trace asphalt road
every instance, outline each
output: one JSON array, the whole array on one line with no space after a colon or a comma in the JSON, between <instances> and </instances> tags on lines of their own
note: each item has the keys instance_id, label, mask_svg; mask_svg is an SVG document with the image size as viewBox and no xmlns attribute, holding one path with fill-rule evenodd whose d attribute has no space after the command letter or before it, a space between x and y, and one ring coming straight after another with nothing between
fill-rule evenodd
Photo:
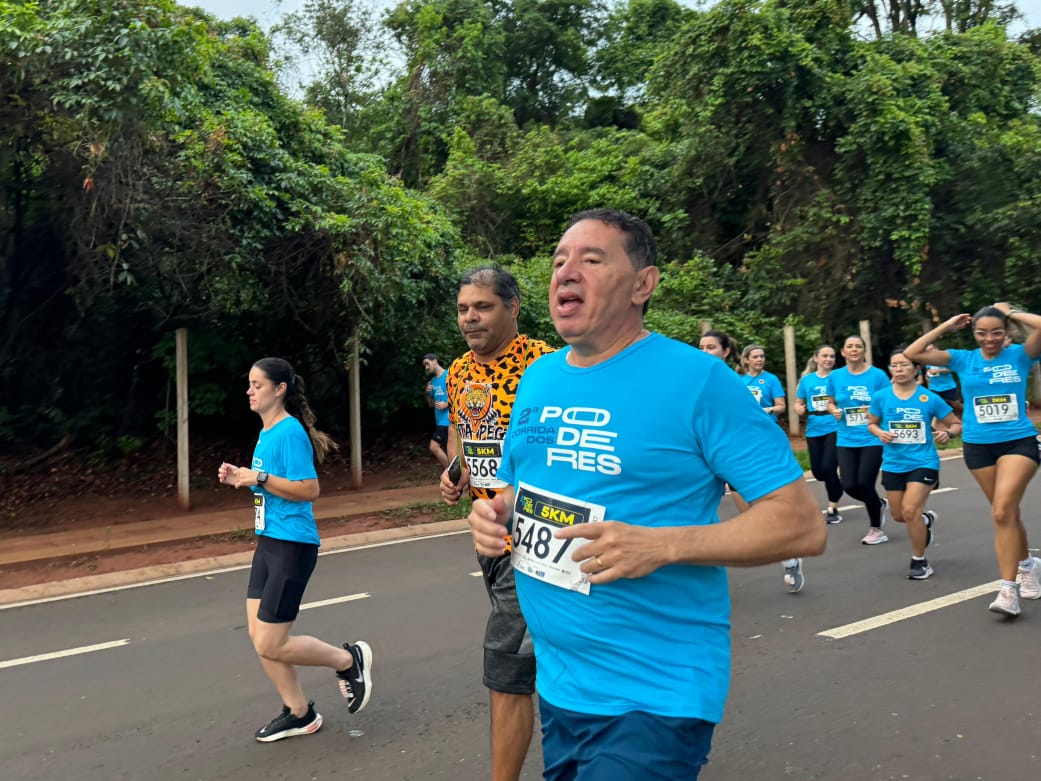
<instances>
[{"instance_id":1,"label":"asphalt road","mask_svg":"<svg viewBox=\"0 0 1041 781\"><path fill-rule=\"evenodd\" d=\"M304 670L301 679L326 721L320 733L267 745L255 743L251 735L281 707L250 649L243 612L246 570L197 576L162 584L0 611L0 767L4 778L19 779L364 779L374 781L487 779L487 703L480 676L480 641L487 604L466 535L452 535L322 556L296 629L335 642L360 638L372 642L376 653L373 701L362 714L349 716L327 670ZM867 524L863 509L844 510L845 523L831 527L825 556L806 562L807 586L800 595L786 594L779 565L732 571L734 681L725 721L718 729L705 781L800 779L871 781L886 779L1028 779L1041 772L1041 695L1036 684L1041 634L1041 602L1024 601L1024 614L1013 622L987 612L987 587L996 577L988 507L959 458L943 464L942 488L929 504L941 513L930 558L937 574L924 583L906 580L909 551L903 529L887 527L891 542L873 548L858 544ZM1036 485L1023 503L1028 529L1041 544ZM523 778L541 778L541 760L536 740ZM97 645L96 651L33 661L33 657ZM921 613L898 621L887 613L908 608ZM853 635L841 628L872 618Z\"/></svg>"}]
</instances>

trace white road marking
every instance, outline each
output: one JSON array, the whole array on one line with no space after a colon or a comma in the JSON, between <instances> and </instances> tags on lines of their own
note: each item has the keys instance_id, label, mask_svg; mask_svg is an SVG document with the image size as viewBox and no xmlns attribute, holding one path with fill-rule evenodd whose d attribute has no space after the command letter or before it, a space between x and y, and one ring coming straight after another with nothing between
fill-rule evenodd
<instances>
[{"instance_id":1,"label":"white road marking","mask_svg":"<svg viewBox=\"0 0 1041 781\"><path fill-rule=\"evenodd\" d=\"M347 602L370 598L372 594L366 593L355 594L339 597L303 604L298 608L301 610L313 609Z\"/></svg>"},{"instance_id":2,"label":"white road marking","mask_svg":"<svg viewBox=\"0 0 1041 781\"><path fill-rule=\"evenodd\" d=\"M956 491L959 490L958 487L946 487L933 490L930 495ZM851 505L841 506L837 508L840 512L855 509L863 509L863 505L855 504Z\"/></svg>"},{"instance_id":3,"label":"white road marking","mask_svg":"<svg viewBox=\"0 0 1041 781\"><path fill-rule=\"evenodd\" d=\"M483 574L483 572L479 570L474 572L469 573L471 577L481 577Z\"/></svg>"},{"instance_id":4,"label":"white road marking","mask_svg":"<svg viewBox=\"0 0 1041 781\"><path fill-rule=\"evenodd\" d=\"M0 661L0 669L24 665L71 656L105 650L126 645L130 642L128 638L115 641L70 649L4 661Z\"/></svg>"},{"instance_id":5,"label":"white road marking","mask_svg":"<svg viewBox=\"0 0 1041 781\"><path fill-rule=\"evenodd\" d=\"M234 566L173 576L141 582L49 597L6 604L0 604L0 611L109 593L158 585L190 579L211 577L216 575L249 569L252 564L243 564ZM335 550L320 552L319 556L334 555L373 548L412 542L424 541L444 537L470 533L469 529L452 532L446 532L433 535L412 537Z\"/></svg>"},{"instance_id":6,"label":"white road marking","mask_svg":"<svg viewBox=\"0 0 1041 781\"><path fill-rule=\"evenodd\" d=\"M818 636L836 640L876 629L930 612L945 608L965 601L996 592L1000 585L1000 581L993 581L978 586L896 610L856 622L820 632Z\"/></svg>"}]
</instances>

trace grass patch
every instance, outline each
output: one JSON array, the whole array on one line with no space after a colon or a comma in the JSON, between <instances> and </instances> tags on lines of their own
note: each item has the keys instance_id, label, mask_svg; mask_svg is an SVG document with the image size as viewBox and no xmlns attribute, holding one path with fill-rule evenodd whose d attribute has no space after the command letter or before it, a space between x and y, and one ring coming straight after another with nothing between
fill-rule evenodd
<instances>
[{"instance_id":1,"label":"grass patch","mask_svg":"<svg viewBox=\"0 0 1041 781\"><path fill-rule=\"evenodd\" d=\"M802 470L807 471L811 470L810 459L808 449L804 449L800 450L794 450L793 453Z\"/></svg>"}]
</instances>

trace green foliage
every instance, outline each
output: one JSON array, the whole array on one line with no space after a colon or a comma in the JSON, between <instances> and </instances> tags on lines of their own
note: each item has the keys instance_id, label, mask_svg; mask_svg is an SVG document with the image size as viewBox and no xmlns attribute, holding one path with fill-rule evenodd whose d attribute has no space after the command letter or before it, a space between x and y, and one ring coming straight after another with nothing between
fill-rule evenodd
<instances>
[{"instance_id":1,"label":"green foliage","mask_svg":"<svg viewBox=\"0 0 1041 781\"><path fill-rule=\"evenodd\" d=\"M246 369L262 355L285 355L305 377L322 427L344 432L349 342L360 336L366 435L428 426L419 357L430 350L448 359L463 349L453 311L455 279L470 266L496 260L514 272L523 288L522 330L557 344L548 311L549 256L573 212L593 207L619 207L648 219L659 240L663 280L647 315L648 326L693 344L707 321L742 342L759 341L780 361L782 325L794 325L800 356L870 319L879 351L914 334L924 321L1010 296L1028 310L1041 307L1036 257L1041 253L1041 48L1034 33L1010 41L1003 25L1014 11L1008 3L859 3L836 0L724 0L699 11L665 0L410 0L377 17L358 1L309 0L268 35L249 19L220 22L167 0L0 2L1 116L0 281L0 440L45 444L72 434L107 458L172 422L172 332L188 327L192 417L230 435L255 428L240 391ZM289 63L289 44L319 63L316 78L291 98L281 89L273 52ZM924 34L926 12L936 12L947 30Z\"/></svg>"}]
</instances>

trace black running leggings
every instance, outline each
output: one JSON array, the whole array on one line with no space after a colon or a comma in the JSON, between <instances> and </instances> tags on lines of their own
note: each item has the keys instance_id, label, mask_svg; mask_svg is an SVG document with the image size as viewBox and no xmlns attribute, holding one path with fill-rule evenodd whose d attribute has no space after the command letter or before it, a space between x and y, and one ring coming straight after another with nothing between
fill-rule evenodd
<instances>
[{"instance_id":1,"label":"black running leggings","mask_svg":"<svg viewBox=\"0 0 1041 781\"><path fill-rule=\"evenodd\" d=\"M876 492L875 486L882 460L882 445L861 447L837 447L837 457L840 473L842 489L850 496L863 503L868 513L871 527L879 528L881 524L881 500Z\"/></svg>"},{"instance_id":2,"label":"black running leggings","mask_svg":"<svg viewBox=\"0 0 1041 781\"><path fill-rule=\"evenodd\" d=\"M836 432L832 432L826 435L806 438L812 473L815 479L824 483L829 503L837 503L843 494L843 487L838 475L838 464L836 448Z\"/></svg>"}]
</instances>

